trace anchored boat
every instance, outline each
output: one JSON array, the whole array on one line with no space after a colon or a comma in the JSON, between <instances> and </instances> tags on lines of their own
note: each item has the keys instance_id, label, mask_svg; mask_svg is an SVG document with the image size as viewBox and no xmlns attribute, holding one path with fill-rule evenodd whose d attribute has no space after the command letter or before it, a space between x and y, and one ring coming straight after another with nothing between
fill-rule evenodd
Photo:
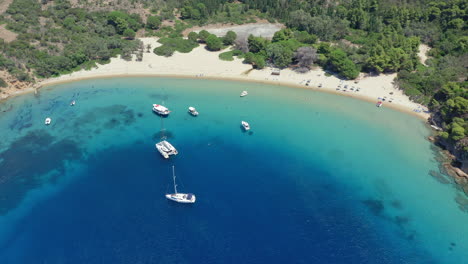
<instances>
[{"instance_id":1,"label":"anchored boat","mask_svg":"<svg viewBox=\"0 0 468 264\"><path fill-rule=\"evenodd\" d=\"M152 110L156 113L160 115L165 116L169 115L170 112L168 108L164 106L157 104L153 104L153 108Z\"/></svg>"},{"instance_id":2,"label":"anchored boat","mask_svg":"<svg viewBox=\"0 0 468 264\"><path fill-rule=\"evenodd\" d=\"M249 123L248 123L245 121L241 121L241 124L246 131L250 130L250 126Z\"/></svg>"},{"instance_id":3,"label":"anchored boat","mask_svg":"<svg viewBox=\"0 0 468 264\"><path fill-rule=\"evenodd\" d=\"M165 140L155 144L156 148L164 158L168 159L170 155L177 155L178 153L178 152L174 146L167 141Z\"/></svg>"},{"instance_id":4,"label":"anchored boat","mask_svg":"<svg viewBox=\"0 0 468 264\"><path fill-rule=\"evenodd\" d=\"M194 194L188 193L178 193L177 190L176 178L175 173L175 169L173 165L172 167L173 175L174 193L172 194L167 194L165 195L167 199L180 203L195 203L196 199L196 197Z\"/></svg>"},{"instance_id":5,"label":"anchored boat","mask_svg":"<svg viewBox=\"0 0 468 264\"><path fill-rule=\"evenodd\" d=\"M247 91L242 91L240 95L240 97L243 97L249 94L248 93Z\"/></svg>"},{"instance_id":6,"label":"anchored boat","mask_svg":"<svg viewBox=\"0 0 468 264\"><path fill-rule=\"evenodd\" d=\"M199 113L195 108L190 106L188 109L189 113L193 116L198 116L199 114Z\"/></svg>"},{"instance_id":7,"label":"anchored boat","mask_svg":"<svg viewBox=\"0 0 468 264\"><path fill-rule=\"evenodd\" d=\"M45 120L45 125L50 125L51 123L51 118L49 117L48 116Z\"/></svg>"}]
</instances>

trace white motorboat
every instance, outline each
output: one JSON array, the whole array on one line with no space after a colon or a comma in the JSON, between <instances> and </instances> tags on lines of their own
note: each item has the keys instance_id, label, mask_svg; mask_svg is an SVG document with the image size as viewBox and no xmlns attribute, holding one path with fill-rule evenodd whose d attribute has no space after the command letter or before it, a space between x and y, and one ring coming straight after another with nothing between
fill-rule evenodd
<instances>
[{"instance_id":1,"label":"white motorboat","mask_svg":"<svg viewBox=\"0 0 468 264\"><path fill-rule=\"evenodd\" d=\"M174 166L172 166L173 174L174 189L174 193L165 195L167 199L180 203L195 203L196 199L196 197L194 194L188 193L178 193L177 190L176 178L174 168Z\"/></svg>"},{"instance_id":2,"label":"white motorboat","mask_svg":"<svg viewBox=\"0 0 468 264\"><path fill-rule=\"evenodd\" d=\"M241 124L246 131L250 130L250 126L249 123L248 123L245 121L241 121Z\"/></svg>"},{"instance_id":3,"label":"white motorboat","mask_svg":"<svg viewBox=\"0 0 468 264\"><path fill-rule=\"evenodd\" d=\"M75 101L74 99L70 104L70 106L74 106L76 102Z\"/></svg>"},{"instance_id":4,"label":"white motorboat","mask_svg":"<svg viewBox=\"0 0 468 264\"><path fill-rule=\"evenodd\" d=\"M164 158L168 159L170 155L177 155L178 153L174 146L167 141L165 140L155 144L156 148Z\"/></svg>"},{"instance_id":5,"label":"white motorboat","mask_svg":"<svg viewBox=\"0 0 468 264\"><path fill-rule=\"evenodd\" d=\"M249 94L248 93L247 91L242 91L240 95L240 97L243 97Z\"/></svg>"},{"instance_id":6,"label":"white motorboat","mask_svg":"<svg viewBox=\"0 0 468 264\"><path fill-rule=\"evenodd\" d=\"M50 125L52 120L50 119L52 118L48 117L45 119L45 125Z\"/></svg>"},{"instance_id":7,"label":"white motorboat","mask_svg":"<svg viewBox=\"0 0 468 264\"><path fill-rule=\"evenodd\" d=\"M152 110L156 113L160 115L165 116L169 115L170 112L168 108L164 106L157 104L153 104L153 108Z\"/></svg>"},{"instance_id":8,"label":"white motorboat","mask_svg":"<svg viewBox=\"0 0 468 264\"><path fill-rule=\"evenodd\" d=\"M199 112L193 107L189 107L188 110L190 114L194 116L198 116L199 114Z\"/></svg>"}]
</instances>

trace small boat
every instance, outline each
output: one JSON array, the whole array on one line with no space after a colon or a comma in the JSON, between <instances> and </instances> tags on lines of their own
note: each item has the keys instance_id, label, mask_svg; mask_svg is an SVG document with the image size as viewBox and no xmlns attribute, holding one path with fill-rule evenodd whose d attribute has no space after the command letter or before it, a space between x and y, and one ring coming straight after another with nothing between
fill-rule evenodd
<instances>
[{"instance_id":1,"label":"small boat","mask_svg":"<svg viewBox=\"0 0 468 264\"><path fill-rule=\"evenodd\" d=\"M382 101L378 101L376 105L377 107L381 107L383 103Z\"/></svg>"},{"instance_id":2,"label":"small boat","mask_svg":"<svg viewBox=\"0 0 468 264\"><path fill-rule=\"evenodd\" d=\"M178 152L172 144L165 140L155 144L156 148L164 158L168 159L170 155L177 155L178 153Z\"/></svg>"},{"instance_id":3,"label":"small boat","mask_svg":"<svg viewBox=\"0 0 468 264\"><path fill-rule=\"evenodd\" d=\"M241 92L240 97L244 97L244 96L248 95L248 92L246 91L242 91L242 94Z\"/></svg>"},{"instance_id":4,"label":"small boat","mask_svg":"<svg viewBox=\"0 0 468 264\"><path fill-rule=\"evenodd\" d=\"M165 195L167 199L180 203L195 203L196 199L196 197L194 194L190 193L178 193L177 190L176 178L174 168L174 166L172 166L173 175L174 189L174 193L172 194L167 194Z\"/></svg>"},{"instance_id":5,"label":"small boat","mask_svg":"<svg viewBox=\"0 0 468 264\"><path fill-rule=\"evenodd\" d=\"M189 107L188 110L190 114L194 116L198 116L199 114L199 112L193 107Z\"/></svg>"},{"instance_id":6,"label":"small boat","mask_svg":"<svg viewBox=\"0 0 468 264\"><path fill-rule=\"evenodd\" d=\"M45 125L50 125L51 123L51 118L49 117L48 116L45 120Z\"/></svg>"},{"instance_id":7,"label":"small boat","mask_svg":"<svg viewBox=\"0 0 468 264\"><path fill-rule=\"evenodd\" d=\"M164 106L157 104L153 104L153 108L152 110L156 113L160 115L165 116L169 115L170 112L168 108Z\"/></svg>"},{"instance_id":8,"label":"small boat","mask_svg":"<svg viewBox=\"0 0 468 264\"><path fill-rule=\"evenodd\" d=\"M437 131L442 131L443 129L439 127L434 125L430 125L431 127Z\"/></svg>"},{"instance_id":9,"label":"small boat","mask_svg":"<svg viewBox=\"0 0 468 264\"><path fill-rule=\"evenodd\" d=\"M75 101L74 99L70 104L70 106L74 106L76 102Z\"/></svg>"},{"instance_id":10,"label":"small boat","mask_svg":"<svg viewBox=\"0 0 468 264\"><path fill-rule=\"evenodd\" d=\"M250 130L250 126L249 123L248 123L245 121L241 121L241 124L246 131Z\"/></svg>"}]
</instances>

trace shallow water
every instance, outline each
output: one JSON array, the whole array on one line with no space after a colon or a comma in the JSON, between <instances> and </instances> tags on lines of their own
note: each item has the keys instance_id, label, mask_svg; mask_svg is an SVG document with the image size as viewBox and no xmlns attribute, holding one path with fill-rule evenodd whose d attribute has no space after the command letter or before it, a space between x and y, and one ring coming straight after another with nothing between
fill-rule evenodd
<instances>
[{"instance_id":1,"label":"shallow water","mask_svg":"<svg viewBox=\"0 0 468 264\"><path fill-rule=\"evenodd\" d=\"M38 96L31 94L12 99L0 105L0 263L267 263L376 263L462 263L468 256L468 214L459 209L455 199L459 193L451 184L445 184L429 175L429 171L439 171L431 146L425 138L430 133L421 121L411 116L354 99L307 90L257 84L201 80L154 78L113 78L69 83L43 89ZM197 194L197 203L193 205L174 204L163 197L171 188L171 165L176 166L180 190ZM179 156L164 161L153 147L163 133L179 151ZM173 111L168 118L160 118L151 112L152 103L163 103ZM250 122L252 130L246 134L240 127L241 119ZM189 106L195 106L201 115L192 118L186 111ZM43 124L46 116L53 118L50 127ZM239 98L240 91L248 89L248 97ZM76 106L68 106L71 100L76 100Z\"/></svg>"}]
</instances>

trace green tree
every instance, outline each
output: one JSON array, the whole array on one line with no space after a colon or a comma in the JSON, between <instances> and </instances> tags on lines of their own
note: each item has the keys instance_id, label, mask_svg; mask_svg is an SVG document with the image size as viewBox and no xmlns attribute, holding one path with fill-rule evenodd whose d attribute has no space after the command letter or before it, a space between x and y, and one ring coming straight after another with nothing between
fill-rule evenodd
<instances>
[{"instance_id":1,"label":"green tree","mask_svg":"<svg viewBox=\"0 0 468 264\"><path fill-rule=\"evenodd\" d=\"M299 42L308 44L312 44L316 43L316 42L318 38L316 35L310 34L305 31L297 31L295 32L294 33L294 38L298 40Z\"/></svg>"},{"instance_id":2,"label":"green tree","mask_svg":"<svg viewBox=\"0 0 468 264\"><path fill-rule=\"evenodd\" d=\"M266 39L259 37L255 37L252 35L251 34L248 38L248 43L249 51L255 53L257 53L266 49L267 43L268 43Z\"/></svg>"},{"instance_id":3,"label":"green tree","mask_svg":"<svg viewBox=\"0 0 468 264\"><path fill-rule=\"evenodd\" d=\"M274 35L272 39L272 42L276 42L283 41L290 39L293 37L293 32L289 29L282 29L274 33Z\"/></svg>"},{"instance_id":4,"label":"green tree","mask_svg":"<svg viewBox=\"0 0 468 264\"><path fill-rule=\"evenodd\" d=\"M355 79L359 74L359 70L355 64L349 59L344 51L340 49L334 49L336 50L331 51L329 55L328 64L328 68L336 72L342 76L348 79Z\"/></svg>"},{"instance_id":5,"label":"green tree","mask_svg":"<svg viewBox=\"0 0 468 264\"><path fill-rule=\"evenodd\" d=\"M197 33L195 32L190 32L188 35L188 39L194 42L197 42L198 41L198 37L199 37Z\"/></svg>"},{"instance_id":6,"label":"green tree","mask_svg":"<svg viewBox=\"0 0 468 264\"><path fill-rule=\"evenodd\" d=\"M224 37L223 40L224 45L231 46L229 45L233 45L235 40L236 40L237 36L237 34L233 31L228 31Z\"/></svg>"},{"instance_id":7,"label":"green tree","mask_svg":"<svg viewBox=\"0 0 468 264\"><path fill-rule=\"evenodd\" d=\"M213 34L211 34L206 40L206 42L208 50L215 51L216 51L220 50L223 46L222 40L215 35Z\"/></svg>"},{"instance_id":8,"label":"green tree","mask_svg":"<svg viewBox=\"0 0 468 264\"><path fill-rule=\"evenodd\" d=\"M201 40L199 41L206 42L206 39L211 35L208 31L204 30L201 30L198 34L198 38Z\"/></svg>"},{"instance_id":9,"label":"green tree","mask_svg":"<svg viewBox=\"0 0 468 264\"><path fill-rule=\"evenodd\" d=\"M266 49L267 53L268 56L271 60L277 67L282 68L287 67L292 61L294 55L293 51L283 45L279 43L273 43L269 45L268 45Z\"/></svg>"},{"instance_id":10,"label":"green tree","mask_svg":"<svg viewBox=\"0 0 468 264\"><path fill-rule=\"evenodd\" d=\"M135 31L131 30L133 29L128 28L123 32L123 36L128 39L134 39L136 35Z\"/></svg>"},{"instance_id":11,"label":"green tree","mask_svg":"<svg viewBox=\"0 0 468 264\"><path fill-rule=\"evenodd\" d=\"M158 29L161 25L162 23L159 17L155 16L149 16L147 19L146 27L153 30Z\"/></svg>"}]
</instances>

